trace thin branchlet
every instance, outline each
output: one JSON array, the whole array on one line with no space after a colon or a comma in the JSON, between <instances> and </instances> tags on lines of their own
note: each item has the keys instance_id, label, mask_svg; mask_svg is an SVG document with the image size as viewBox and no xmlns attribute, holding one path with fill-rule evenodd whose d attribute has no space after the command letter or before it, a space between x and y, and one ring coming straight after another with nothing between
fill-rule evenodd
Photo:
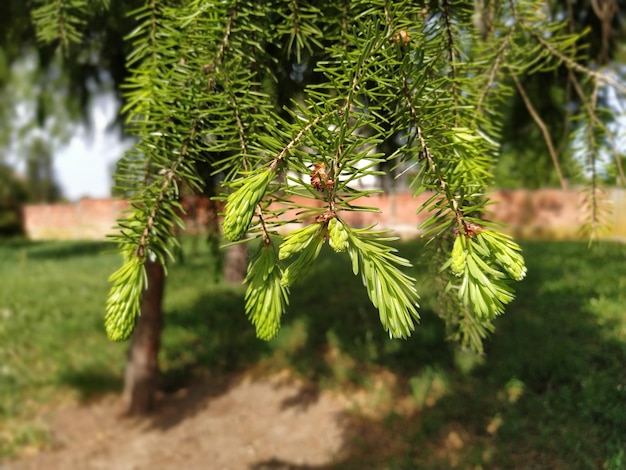
<instances>
[{"instance_id":1,"label":"thin branchlet","mask_svg":"<svg viewBox=\"0 0 626 470\"><path fill-rule=\"evenodd\" d=\"M458 202L453 193L451 187L447 182L446 176L442 172L428 146L424 137L418 112L415 108L409 87L409 80L406 71L402 72L402 87L403 97L409 111L411 123L415 130L419 143L422 158L427 162L430 172L434 177L436 184L444 195L451 211L453 213L458 225L463 225L464 217L463 211L459 206Z\"/></svg>"},{"instance_id":2,"label":"thin branchlet","mask_svg":"<svg viewBox=\"0 0 626 470\"><path fill-rule=\"evenodd\" d=\"M274 167L276 166L301 142L308 132L316 128L319 123L329 117L339 112L338 110L332 110L332 111L318 115L306 125L300 129L294 138L290 140L284 148L277 154L273 160L272 165Z\"/></svg>"},{"instance_id":3,"label":"thin branchlet","mask_svg":"<svg viewBox=\"0 0 626 470\"><path fill-rule=\"evenodd\" d=\"M548 150L562 190L567 188L567 183L563 175L560 164L557 152L554 146L550 132L547 126L533 105L523 86L514 72L511 71L511 76L522 99L529 113L541 131Z\"/></svg>"},{"instance_id":4,"label":"thin branchlet","mask_svg":"<svg viewBox=\"0 0 626 470\"><path fill-rule=\"evenodd\" d=\"M589 98L582 88L578 79L572 70L570 68L568 76L568 83L571 83L580 99L583 106L587 112L588 119L592 121L593 125L601 129L609 142L618 174L617 183L619 185L626 185L626 176L621 161L620 153L618 147L612 134L604 122L601 121L597 114L596 105L592 106ZM597 82L593 82L595 83L594 89L597 89ZM568 113L569 109L566 108Z\"/></svg>"},{"instance_id":5,"label":"thin branchlet","mask_svg":"<svg viewBox=\"0 0 626 470\"><path fill-rule=\"evenodd\" d=\"M64 48L68 47L69 41L66 32L65 18L66 14L65 8L62 0L56 0L58 15L58 21L59 37L60 41Z\"/></svg>"},{"instance_id":6,"label":"thin branchlet","mask_svg":"<svg viewBox=\"0 0 626 470\"><path fill-rule=\"evenodd\" d=\"M238 4L236 0L232 5L230 12L223 37L217 54L215 60L216 65L222 65L226 51L228 49L232 32L232 29L237 16L238 10Z\"/></svg>"},{"instance_id":7,"label":"thin branchlet","mask_svg":"<svg viewBox=\"0 0 626 470\"><path fill-rule=\"evenodd\" d=\"M456 81L457 77L456 64L457 51L456 49L455 34L453 28L453 17L452 8L448 0L442 0L442 10L447 38L446 48L448 55L451 84L451 92L455 106L455 127L459 127L459 121L460 117L458 112L459 108L459 93Z\"/></svg>"},{"instance_id":8,"label":"thin branchlet","mask_svg":"<svg viewBox=\"0 0 626 470\"><path fill-rule=\"evenodd\" d=\"M521 28L531 37L555 58L560 62L564 64L570 69L575 71L598 82L613 87L622 94L626 94L626 86L621 81L616 79L610 75L591 70L579 62L573 55L569 55L565 52L557 47L554 42L547 40L542 34L542 30L537 28L535 24L529 24L527 20L520 13L515 0L509 0L508 4L513 15L517 26ZM570 6L568 5L570 20L568 26L572 34L572 24Z\"/></svg>"},{"instance_id":9,"label":"thin branchlet","mask_svg":"<svg viewBox=\"0 0 626 470\"><path fill-rule=\"evenodd\" d=\"M136 248L136 252L138 256L143 257L149 244L150 235L161 211L164 202L172 184L178 178L177 169L186 159L190 142L192 142L196 133L197 120L193 119L191 123L186 142L182 146L180 153L178 157L169 168L161 172L163 178L158 191L157 198L151 209L143 231Z\"/></svg>"},{"instance_id":10,"label":"thin branchlet","mask_svg":"<svg viewBox=\"0 0 626 470\"><path fill-rule=\"evenodd\" d=\"M505 55L508 50L513 34L513 28L510 28L508 33L502 42L494 58L493 57L488 77L487 82L480 92L476 103L475 118L483 114L483 105L487 95L491 92L497 76L501 69Z\"/></svg>"},{"instance_id":11,"label":"thin branchlet","mask_svg":"<svg viewBox=\"0 0 626 470\"><path fill-rule=\"evenodd\" d=\"M595 122L592 120L587 126L588 158L589 171L591 172L591 192L592 196L591 203L591 225L593 228L597 227L600 223L598 211L598 207L597 192L598 188L597 173L597 155L596 151L594 126ZM588 104L590 115L595 115L598 89L598 83L594 82L593 90Z\"/></svg>"}]
</instances>

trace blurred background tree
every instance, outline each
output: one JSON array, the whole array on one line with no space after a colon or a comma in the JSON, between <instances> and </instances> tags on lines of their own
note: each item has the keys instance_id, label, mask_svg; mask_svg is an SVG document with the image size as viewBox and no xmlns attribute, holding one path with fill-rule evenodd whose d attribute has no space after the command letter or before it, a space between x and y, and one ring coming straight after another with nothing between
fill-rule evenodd
<instances>
[{"instance_id":1,"label":"blurred background tree","mask_svg":"<svg viewBox=\"0 0 626 470\"><path fill-rule=\"evenodd\" d=\"M24 180L17 175L12 167L0 162L0 237L9 236L15 236L21 234L22 230L22 226L20 214L20 205L28 201L29 195L28 188Z\"/></svg>"}]
</instances>

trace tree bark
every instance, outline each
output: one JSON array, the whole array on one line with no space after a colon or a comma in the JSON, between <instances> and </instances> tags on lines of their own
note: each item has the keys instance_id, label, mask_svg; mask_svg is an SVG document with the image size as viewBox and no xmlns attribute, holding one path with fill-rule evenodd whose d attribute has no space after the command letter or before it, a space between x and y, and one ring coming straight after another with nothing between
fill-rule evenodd
<instances>
[{"instance_id":1,"label":"tree bark","mask_svg":"<svg viewBox=\"0 0 626 470\"><path fill-rule=\"evenodd\" d=\"M163 325L163 318L162 303L165 281L164 267L157 261L147 260L146 265L146 270L148 285L143 294L141 306L141 314L137 321L131 340L124 380L123 401L126 415L138 415L148 413L153 407L159 380L159 373L158 354L160 346L160 338Z\"/></svg>"},{"instance_id":2,"label":"tree bark","mask_svg":"<svg viewBox=\"0 0 626 470\"><path fill-rule=\"evenodd\" d=\"M247 244L241 242L240 244L232 245L226 248L225 252L224 275L225 281L231 284L240 285L245 279L247 271L247 262L248 255Z\"/></svg>"}]
</instances>

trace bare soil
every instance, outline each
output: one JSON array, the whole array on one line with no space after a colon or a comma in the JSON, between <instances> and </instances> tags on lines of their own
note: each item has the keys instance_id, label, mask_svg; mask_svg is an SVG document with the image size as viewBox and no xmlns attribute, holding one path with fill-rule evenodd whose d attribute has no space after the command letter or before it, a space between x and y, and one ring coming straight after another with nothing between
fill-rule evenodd
<instances>
[{"instance_id":1,"label":"bare soil","mask_svg":"<svg viewBox=\"0 0 626 470\"><path fill-rule=\"evenodd\" d=\"M87 404L67 404L51 413L47 420L52 434L51 448L31 452L18 461L1 465L0 470L70 470L113 469L117 470L170 469L219 469L223 470L264 469L330 468L344 446L344 428L342 421L351 406L346 399L295 380L285 373L259 378L247 375L197 382L185 389L160 397L154 413L146 418L125 418L120 415L118 396L109 396Z\"/></svg>"}]
</instances>

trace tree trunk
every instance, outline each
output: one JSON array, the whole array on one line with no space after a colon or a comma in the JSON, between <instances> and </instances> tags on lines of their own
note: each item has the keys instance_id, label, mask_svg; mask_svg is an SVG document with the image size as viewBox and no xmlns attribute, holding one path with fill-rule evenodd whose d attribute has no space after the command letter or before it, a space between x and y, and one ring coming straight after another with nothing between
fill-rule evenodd
<instances>
[{"instance_id":1,"label":"tree trunk","mask_svg":"<svg viewBox=\"0 0 626 470\"><path fill-rule=\"evenodd\" d=\"M247 271L247 262L248 255L247 244L241 242L240 244L232 245L226 248L225 252L224 275L225 281L231 284L240 285L245 278Z\"/></svg>"},{"instance_id":2,"label":"tree trunk","mask_svg":"<svg viewBox=\"0 0 626 470\"><path fill-rule=\"evenodd\" d=\"M164 267L157 261L147 260L146 265L146 270L148 285L143 294L141 306L141 314L137 321L132 337L125 373L123 399L126 415L132 415L147 414L153 406L159 378L158 354L160 346L160 338L163 322L162 302L165 278Z\"/></svg>"}]
</instances>

